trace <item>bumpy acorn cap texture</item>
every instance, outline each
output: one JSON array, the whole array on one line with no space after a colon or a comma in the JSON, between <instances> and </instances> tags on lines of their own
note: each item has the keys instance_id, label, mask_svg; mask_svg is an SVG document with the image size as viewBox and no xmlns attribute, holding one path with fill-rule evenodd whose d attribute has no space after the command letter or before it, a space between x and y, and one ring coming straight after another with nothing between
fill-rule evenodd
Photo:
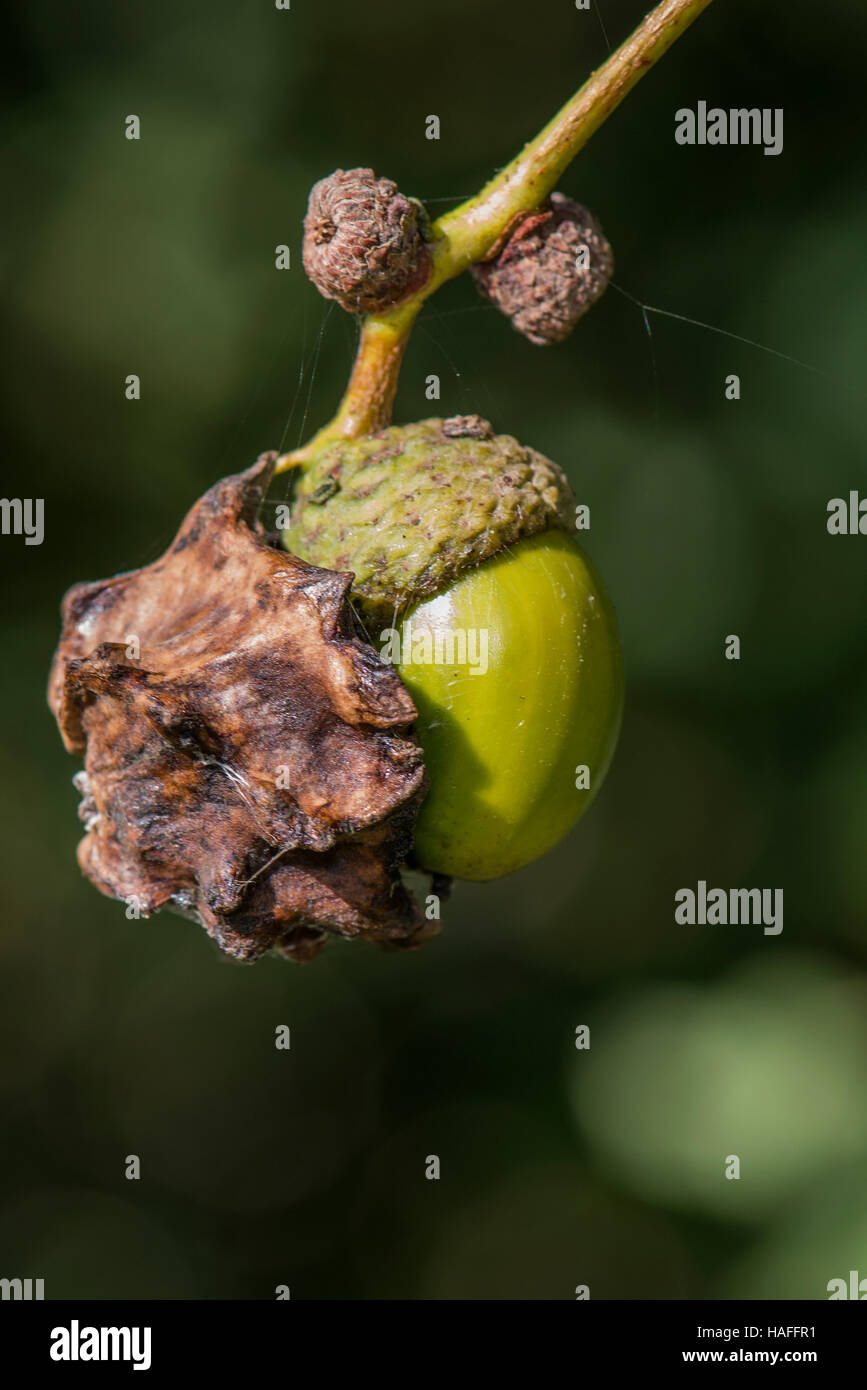
<instances>
[{"instance_id":1,"label":"bumpy acorn cap texture","mask_svg":"<svg viewBox=\"0 0 867 1390\"><path fill-rule=\"evenodd\" d=\"M391 180L377 177L371 169L360 168L347 171L338 170L312 187L305 219L302 259L306 273L323 296L337 301L349 313L382 311L425 282L430 272L430 256L422 234L424 216L419 204L402 194Z\"/></svg>"},{"instance_id":2,"label":"bumpy acorn cap texture","mask_svg":"<svg viewBox=\"0 0 867 1390\"><path fill-rule=\"evenodd\" d=\"M597 220L586 208L561 194L553 193L543 208L517 218L492 256L471 268L478 289L510 319L514 328L539 347L564 340L589 308L602 296L614 272L613 252ZM583 248L586 264L579 263L579 253Z\"/></svg>"},{"instance_id":3,"label":"bumpy acorn cap texture","mask_svg":"<svg viewBox=\"0 0 867 1390\"><path fill-rule=\"evenodd\" d=\"M290 524L282 539L287 548L310 564L355 574L352 597L369 626L391 621L410 606L448 587L461 575L522 538L556 525L567 529L574 523L574 496L563 471L544 456L507 435L496 435L489 423L476 416L459 416L391 427L369 437L333 443L316 457L298 483Z\"/></svg>"}]
</instances>

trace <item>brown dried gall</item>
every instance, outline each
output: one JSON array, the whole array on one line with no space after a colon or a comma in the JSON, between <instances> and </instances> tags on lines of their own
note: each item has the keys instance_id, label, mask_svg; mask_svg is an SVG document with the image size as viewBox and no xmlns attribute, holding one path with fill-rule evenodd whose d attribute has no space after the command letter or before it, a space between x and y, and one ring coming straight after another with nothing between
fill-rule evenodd
<instances>
[{"instance_id":1,"label":"brown dried gall","mask_svg":"<svg viewBox=\"0 0 867 1390\"><path fill-rule=\"evenodd\" d=\"M104 893L134 905L141 918L166 907L199 921L227 954L250 961L273 947L299 961L316 954L330 933L393 945L415 944L430 928L401 883L399 870L410 849L417 809L426 787L422 752L412 731L417 710L396 672L356 632L347 599L352 576L312 566L267 544L257 514L277 456L269 453L246 472L218 483L191 510L166 555L144 569L71 589L63 603L63 632L51 674L49 699L68 751L85 757L85 772L77 776L86 833L78 848L83 873Z\"/></svg>"}]
</instances>

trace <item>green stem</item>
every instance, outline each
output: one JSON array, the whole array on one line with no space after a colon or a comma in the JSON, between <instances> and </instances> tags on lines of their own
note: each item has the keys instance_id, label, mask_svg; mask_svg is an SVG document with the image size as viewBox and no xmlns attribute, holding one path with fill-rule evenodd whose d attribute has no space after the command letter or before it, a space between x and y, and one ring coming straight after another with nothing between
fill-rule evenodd
<instances>
[{"instance_id":1,"label":"green stem","mask_svg":"<svg viewBox=\"0 0 867 1390\"><path fill-rule=\"evenodd\" d=\"M388 426L403 354L416 317L424 301L442 285L487 255L517 215L537 207L554 189L569 163L631 90L712 0L662 0L624 44L601 66L537 136L475 196L444 215L432 225L432 272L426 284L386 313L364 320L358 353L347 390L336 416L304 447L280 457L277 472L300 465L333 440L358 437Z\"/></svg>"}]
</instances>

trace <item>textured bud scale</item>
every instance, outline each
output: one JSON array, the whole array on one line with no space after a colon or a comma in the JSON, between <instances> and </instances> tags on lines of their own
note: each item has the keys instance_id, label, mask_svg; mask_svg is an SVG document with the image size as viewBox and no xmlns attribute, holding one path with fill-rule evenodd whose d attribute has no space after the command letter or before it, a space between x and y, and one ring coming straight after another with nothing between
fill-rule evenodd
<instances>
[{"instance_id":1,"label":"textured bud scale","mask_svg":"<svg viewBox=\"0 0 867 1390\"><path fill-rule=\"evenodd\" d=\"M399 192L393 181L376 177L371 169L356 169L348 171L338 170L313 186L304 225L303 262L307 275L324 297L338 301L347 312L380 313L423 284L430 273L430 257L421 231L419 205Z\"/></svg>"},{"instance_id":2,"label":"textured bud scale","mask_svg":"<svg viewBox=\"0 0 867 1390\"><path fill-rule=\"evenodd\" d=\"M457 416L386 429L368 438L333 443L315 458L300 480L284 545L303 560L328 569L354 572L353 599L369 621L383 621L450 585L457 578L520 539L556 526L568 528L574 516L574 499L568 482L560 467L508 435L497 435L479 416Z\"/></svg>"},{"instance_id":3,"label":"textured bud scale","mask_svg":"<svg viewBox=\"0 0 867 1390\"><path fill-rule=\"evenodd\" d=\"M513 327L538 346L563 341L583 315L603 293L613 275L613 252L596 219L583 206L555 192L545 207L518 220L494 257L471 268L478 289L512 320ZM580 264L586 255L587 265Z\"/></svg>"}]
</instances>

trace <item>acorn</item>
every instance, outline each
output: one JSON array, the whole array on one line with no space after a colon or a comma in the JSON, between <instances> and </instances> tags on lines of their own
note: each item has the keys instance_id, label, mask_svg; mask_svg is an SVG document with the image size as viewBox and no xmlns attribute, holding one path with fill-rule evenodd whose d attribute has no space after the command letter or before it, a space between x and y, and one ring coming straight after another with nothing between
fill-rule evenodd
<instances>
[{"instance_id":1,"label":"acorn","mask_svg":"<svg viewBox=\"0 0 867 1390\"><path fill-rule=\"evenodd\" d=\"M565 474L556 464L474 415L390 427L368 437L331 443L310 462L297 484L284 546L309 564L354 575L350 597L374 648L396 667L419 713L416 727L430 784L416 822L414 858L419 868L442 875L485 881L520 868L556 845L586 811L605 777L617 741L623 702L622 660L614 612L600 577L574 538L575 500Z\"/></svg>"}]
</instances>

